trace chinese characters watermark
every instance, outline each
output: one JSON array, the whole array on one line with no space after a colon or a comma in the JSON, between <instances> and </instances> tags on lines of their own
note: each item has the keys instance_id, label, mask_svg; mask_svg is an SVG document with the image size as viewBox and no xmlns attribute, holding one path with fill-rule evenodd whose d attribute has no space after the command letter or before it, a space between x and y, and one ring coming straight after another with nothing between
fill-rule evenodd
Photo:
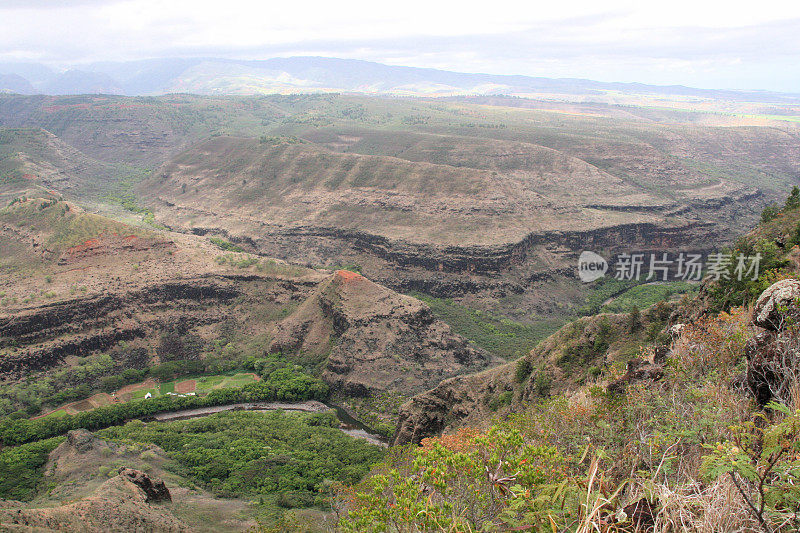
<instances>
[{"instance_id":1,"label":"chinese characters watermark","mask_svg":"<svg viewBox=\"0 0 800 533\"><path fill-rule=\"evenodd\" d=\"M717 280L757 280L762 257L760 253L753 255L722 253L712 253L705 257L699 253L676 253L660 252L658 253L624 253L617 255L612 270L614 278L618 280L655 281L700 281L704 279ZM580 254L578 265L578 277L586 283L602 278L609 270L609 262L597 253L585 251Z\"/></svg>"}]
</instances>

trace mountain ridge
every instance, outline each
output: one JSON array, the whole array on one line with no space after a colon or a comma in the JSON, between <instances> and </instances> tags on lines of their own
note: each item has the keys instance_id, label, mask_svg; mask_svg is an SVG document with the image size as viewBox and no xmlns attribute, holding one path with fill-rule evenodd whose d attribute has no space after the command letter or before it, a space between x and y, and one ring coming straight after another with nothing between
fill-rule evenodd
<instances>
[{"instance_id":1,"label":"mountain ridge","mask_svg":"<svg viewBox=\"0 0 800 533\"><path fill-rule=\"evenodd\" d=\"M678 85L657 85L634 82L605 82L582 78L554 78L535 76L460 72L430 68L392 65L371 61L315 56L293 56L251 60L209 57L187 58L162 58L115 62L100 62L71 67L62 74L42 65L21 63L0 63L0 74L19 76L38 93L57 95L81 92L123 94L131 96L168 94L174 92L187 92L197 94L258 94L266 92L349 92L369 94L426 95L482 94L486 95L538 93L587 94L615 91L630 94L676 95L737 101L788 103L800 103L800 93L785 93L756 90L704 89ZM0 91L20 87L0 78ZM231 66L249 70L230 76Z\"/></svg>"}]
</instances>

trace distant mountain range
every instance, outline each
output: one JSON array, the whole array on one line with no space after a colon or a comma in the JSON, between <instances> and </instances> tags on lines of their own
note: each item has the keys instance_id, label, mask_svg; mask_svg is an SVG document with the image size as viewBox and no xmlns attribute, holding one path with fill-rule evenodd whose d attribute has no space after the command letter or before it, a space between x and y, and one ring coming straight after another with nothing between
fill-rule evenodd
<instances>
[{"instance_id":1,"label":"distant mountain range","mask_svg":"<svg viewBox=\"0 0 800 533\"><path fill-rule=\"evenodd\" d=\"M317 57L289 57L260 60L237 60L214 58L195 58L189 59L167 58L136 61L95 63L60 72L36 63L0 63L0 92L59 95L72 94L121 94L135 96L177 93L245 95L290 92L341 92L371 94L421 96L485 95L524 95L548 93L586 95L616 92L636 94L682 96L753 102L800 103L800 95L762 91L744 91L700 89L681 86L660 86L635 83L617 83L567 78L560 79L514 75L471 74L431 69L388 65L360 60Z\"/></svg>"}]
</instances>

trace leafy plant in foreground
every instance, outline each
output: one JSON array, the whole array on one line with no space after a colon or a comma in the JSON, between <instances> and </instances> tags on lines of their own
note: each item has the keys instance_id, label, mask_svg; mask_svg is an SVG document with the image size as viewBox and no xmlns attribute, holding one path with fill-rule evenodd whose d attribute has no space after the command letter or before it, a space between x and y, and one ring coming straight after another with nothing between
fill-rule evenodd
<instances>
[{"instance_id":1,"label":"leafy plant in foreground","mask_svg":"<svg viewBox=\"0 0 800 533\"><path fill-rule=\"evenodd\" d=\"M784 419L771 425L764 414L759 416L768 425L762 430L752 422L732 428L733 436L731 440L708 447L712 452L703 459L701 472L711 480L725 475L729 476L749 509L764 531L768 533L789 526L796 530L800 527L800 432L800 409L794 411L778 402L772 402L767 406Z\"/></svg>"}]
</instances>

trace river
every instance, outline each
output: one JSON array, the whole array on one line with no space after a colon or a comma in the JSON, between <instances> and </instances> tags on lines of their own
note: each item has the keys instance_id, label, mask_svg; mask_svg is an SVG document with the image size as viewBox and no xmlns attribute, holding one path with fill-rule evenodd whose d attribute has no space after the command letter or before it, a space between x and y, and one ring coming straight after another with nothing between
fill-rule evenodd
<instances>
[{"instance_id":1,"label":"river","mask_svg":"<svg viewBox=\"0 0 800 533\"><path fill-rule=\"evenodd\" d=\"M181 420L202 417L221 412L240 410L271 411L278 410L312 412L324 412L331 409L335 411L340 423L339 429L350 436L366 440L372 444L388 448L388 441L383 437L374 433L370 429L347 412L344 408L332 404L328 405L318 401L311 400L302 402L291 403L285 402L264 402L238 403L216 406L180 410L158 413L146 418L147 420L164 421Z\"/></svg>"}]
</instances>

